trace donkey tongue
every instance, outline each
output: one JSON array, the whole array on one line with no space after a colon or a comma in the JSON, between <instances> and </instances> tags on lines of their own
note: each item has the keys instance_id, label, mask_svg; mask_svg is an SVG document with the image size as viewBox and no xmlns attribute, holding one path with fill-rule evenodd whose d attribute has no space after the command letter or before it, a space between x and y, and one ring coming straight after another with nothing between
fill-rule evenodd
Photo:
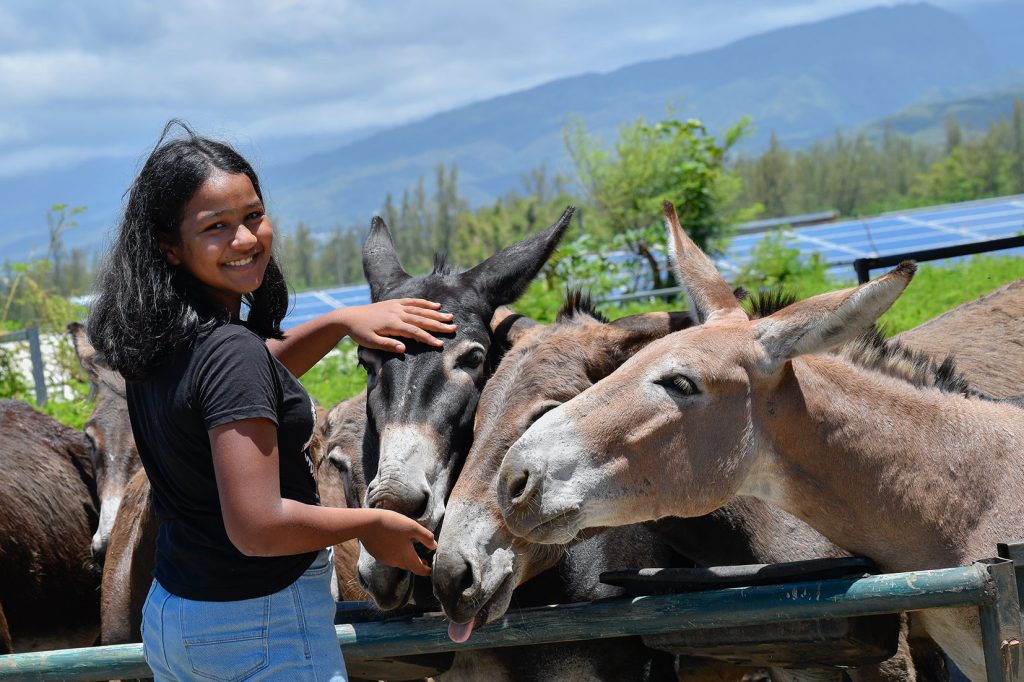
<instances>
[{"instance_id":1,"label":"donkey tongue","mask_svg":"<svg viewBox=\"0 0 1024 682\"><path fill-rule=\"evenodd\" d=\"M462 624L456 623L453 621L449 621L448 628L448 635L451 640L456 643L462 643L468 640L472 633L475 622L475 618L471 618L469 622Z\"/></svg>"}]
</instances>

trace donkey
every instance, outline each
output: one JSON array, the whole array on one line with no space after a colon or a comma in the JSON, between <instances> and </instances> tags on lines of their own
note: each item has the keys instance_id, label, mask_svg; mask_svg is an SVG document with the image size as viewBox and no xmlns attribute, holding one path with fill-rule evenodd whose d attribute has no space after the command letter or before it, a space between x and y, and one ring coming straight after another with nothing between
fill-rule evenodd
<instances>
[{"instance_id":1,"label":"donkey","mask_svg":"<svg viewBox=\"0 0 1024 682\"><path fill-rule=\"evenodd\" d=\"M99 571L90 553L90 541L98 519L92 464L82 435L19 401L0 401L0 518L0 653L93 645L99 629Z\"/></svg>"},{"instance_id":2,"label":"donkey","mask_svg":"<svg viewBox=\"0 0 1024 682\"><path fill-rule=\"evenodd\" d=\"M847 550L870 557L885 571L906 571L964 565L991 554L997 543L1019 535L1019 520L1024 514L1024 410L966 394L960 377L909 374L885 352L885 345L862 341L844 345L873 323L901 295L916 269L910 262L862 286L810 298L760 320L748 320L712 263L681 230L672 205L666 203L665 212L679 278L703 324L652 343L595 386L541 418L508 452L499 471L497 494L507 524L515 534L536 542L565 542L585 527L622 525L671 515L689 517L709 513L739 494L761 498L789 511ZM970 679L983 680L985 671L977 609L929 610L918 615L925 630Z\"/></svg>"},{"instance_id":3,"label":"donkey","mask_svg":"<svg viewBox=\"0 0 1024 682\"><path fill-rule=\"evenodd\" d=\"M688 313L653 313L629 316L610 322L594 311L588 299L572 294L553 325L545 327L523 317L512 322L508 336L511 347L480 396L473 445L449 499L433 570L434 591L451 620L449 632L454 641L467 640L474 628L502 616L512 600L521 601L519 586L558 565L548 582L557 581L574 602L616 595L616 589L599 583L601 571L648 566L692 565L711 566L777 562L848 555L808 526L775 507L756 500L741 500L700 519L665 519L646 529L636 524L575 538L566 549L558 545L533 543L513 535L505 525L496 501L497 471L508 448L545 413L576 396L613 371L651 341L693 325ZM885 679L906 679L910 665L904 653L888 664ZM792 672L785 677L804 680L808 674ZM810 679L825 679L824 672L814 671ZM548 604L558 600L549 594Z\"/></svg>"},{"instance_id":4,"label":"donkey","mask_svg":"<svg viewBox=\"0 0 1024 682\"><path fill-rule=\"evenodd\" d=\"M68 326L80 364L89 377L95 397L95 404L91 414L84 426L85 437L88 442L96 478L100 507L99 523L91 544L93 553L102 564L112 527L129 481L141 468L141 462L131 430L125 398L125 382L121 375L110 368L102 354L95 349L89 341L84 326L77 322L70 322Z\"/></svg>"},{"instance_id":5,"label":"donkey","mask_svg":"<svg viewBox=\"0 0 1024 682\"><path fill-rule=\"evenodd\" d=\"M441 523L447 496L470 446L476 402L498 351L490 326L493 313L500 306L515 300L526 288L553 251L570 223L574 208L568 207L557 222L547 229L502 250L466 272L457 275L439 258L432 273L421 277L412 277L403 270L385 222L376 217L363 248L363 268L374 301L399 298L424 298L442 303L443 309L453 314L457 331L445 338L441 349L410 341L403 356L360 347L358 357L367 372L367 419L362 456L367 485L362 505L402 512L436 533ZM359 556L358 581L382 610L390 610L405 604L413 594L413 574L379 564L365 551ZM424 600L432 600L428 581L422 580Z\"/></svg>"},{"instance_id":6,"label":"donkey","mask_svg":"<svg viewBox=\"0 0 1024 682\"><path fill-rule=\"evenodd\" d=\"M974 301L962 305L896 337L904 346L936 358L953 357L959 370L969 378L972 387L995 397L1012 400L1024 391L1024 279L1020 279Z\"/></svg>"},{"instance_id":7,"label":"donkey","mask_svg":"<svg viewBox=\"0 0 1024 682\"><path fill-rule=\"evenodd\" d=\"M645 648L637 637L621 640L535 645L480 651L459 651L447 656L420 657L421 672L443 682L485 679L537 680L593 679L624 680L675 680L672 657ZM365 495L365 476L362 470L361 447L367 412L353 407L366 397L359 395L331 408L324 420L325 458L340 471L348 500L359 500ZM564 569L587 579L570 580L570 589L556 575L535 581L516 593L520 606L536 606L595 598L612 593L613 588L599 585L590 564L600 550L595 542L587 545L588 552L576 551L576 561L565 561ZM492 319L495 335L516 334L521 326L533 322L501 307ZM404 672L405 662L401 658L374 664L372 669L385 680ZM635 550L651 556L649 536L645 542L634 542ZM361 673L366 665L360 661L349 661L350 672ZM521 320L516 329L501 329L506 320L510 323ZM614 529L612 536L631 535L630 530ZM625 543L620 542L610 551L625 552Z\"/></svg>"}]
</instances>

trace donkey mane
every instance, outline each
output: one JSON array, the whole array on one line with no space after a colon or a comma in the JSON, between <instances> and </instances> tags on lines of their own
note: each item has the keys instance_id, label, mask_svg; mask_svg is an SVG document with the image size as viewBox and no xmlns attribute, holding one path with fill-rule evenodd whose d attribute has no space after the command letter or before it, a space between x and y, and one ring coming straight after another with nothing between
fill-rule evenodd
<instances>
[{"instance_id":1,"label":"donkey mane","mask_svg":"<svg viewBox=\"0 0 1024 682\"><path fill-rule=\"evenodd\" d=\"M922 352L911 349L894 339L886 339L883 332L875 325L836 350L836 354L863 368L881 372L889 376L902 379L919 388L936 388L944 393L959 394L969 397L992 398L986 394L971 387L969 380L957 369L952 354L939 362Z\"/></svg>"},{"instance_id":2,"label":"donkey mane","mask_svg":"<svg viewBox=\"0 0 1024 682\"><path fill-rule=\"evenodd\" d=\"M796 302L797 298L795 294L781 287L774 287L770 288L764 288L746 298L749 316L753 319L760 319L771 315L783 309ZM738 294L737 298L743 299Z\"/></svg>"},{"instance_id":3,"label":"donkey mane","mask_svg":"<svg viewBox=\"0 0 1024 682\"><path fill-rule=\"evenodd\" d=\"M957 368L951 354L939 363L927 354L909 348L896 339L887 339L885 333L875 325L857 337L847 342L833 352L861 368L880 372L889 376L902 379L917 387L934 387L942 392L991 399L988 395L971 387L966 377ZM793 294L775 286L770 289L762 289L748 299L749 313L752 319L764 318L797 301Z\"/></svg>"},{"instance_id":4,"label":"donkey mane","mask_svg":"<svg viewBox=\"0 0 1024 682\"><path fill-rule=\"evenodd\" d=\"M609 321L604 315L598 312L590 294L583 291L582 288L567 289L565 302L556 317L556 322L562 322L569 321L580 315L585 315L603 323L608 323Z\"/></svg>"},{"instance_id":5,"label":"donkey mane","mask_svg":"<svg viewBox=\"0 0 1024 682\"><path fill-rule=\"evenodd\" d=\"M433 257L433 266L430 274L435 274L444 276L449 275L459 274L459 269L454 265L448 262L448 253L435 253Z\"/></svg>"}]
</instances>

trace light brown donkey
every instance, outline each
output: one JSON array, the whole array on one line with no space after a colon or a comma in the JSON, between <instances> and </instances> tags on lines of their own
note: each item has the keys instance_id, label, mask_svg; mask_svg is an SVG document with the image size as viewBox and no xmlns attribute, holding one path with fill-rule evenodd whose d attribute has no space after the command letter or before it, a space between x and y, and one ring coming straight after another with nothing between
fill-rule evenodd
<instances>
[{"instance_id":1,"label":"light brown donkey","mask_svg":"<svg viewBox=\"0 0 1024 682\"><path fill-rule=\"evenodd\" d=\"M842 548L873 558L885 571L901 571L964 565L994 553L996 543L1018 537L1024 512L1024 413L1019 408L965 395L886 367L886 357L873 343L847 343L872 324L902 293L916 269L909 263L865 285L808 299L761 320L749 320L710 260L682 233L671 204L665 207L679 277L703 325L655 341L594 387L542 417L509 451L499 471L498 497L511 531L532 541L563 542L585 527L619 525L672 515L693 516L709 513L737 495L750 495L772 502L806 521ZM919 619L930 635L971 679L984 679L985 672L976 609L924 611Z\"/></svg>"}]
</instances>

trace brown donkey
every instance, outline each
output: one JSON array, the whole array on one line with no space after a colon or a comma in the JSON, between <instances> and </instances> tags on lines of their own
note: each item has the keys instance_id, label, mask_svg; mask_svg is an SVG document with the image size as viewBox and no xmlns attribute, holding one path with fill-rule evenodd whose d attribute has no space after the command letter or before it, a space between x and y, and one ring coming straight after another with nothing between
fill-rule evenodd
<instances>
[{"instance_id":1,"label":"brown donkey","mask_svg":"<svg viewBox=\"0 0 1024 682\"><path fill-rule=\"evenodd\" d=\"M724 509L699 519L668 519L645 528L637 524L578 536L567 546L535 543L514 536L505 525L496 501L497 475L505 451L543 414L583 392L652 341L693 324L687 313L655 313L624 317L610 323L592 310L587 299L572 295L554 323L545 327L523 317L515 321L508 336L512 346L482 392L476 419L474 443L449 500L433 571L434 591L452 622L450 632L455 640L467 639L474 628L501 617L513 601L521 607L531 602L583 601L618 595L617 589L600 583L601 571L654 566L686 565L715 566L789 561L848 555L811 528L774 506L752 499L735 501ZM883 666L868 666L854 674L869 673L880 679L909 679L912 675L910 662L903 654ZM710 662L680 661L681 679L706 678ZM773 671L776 679L829 679L828 671ZM839 679L841 672L832 668L831 679ZM543 580L526 582L550 570ZM732 667L737 678L743 672Z\"/></svg>"},{"instance_id":2,"label":"brown donkey","mask_svg":"<svg viewBox=\"0 0 1024 682\"><path fill-rule=\"evenodd\" d=\"M1024 412L1016 407L965 395L962 384L892 369L883 345L851 341L872 324L901 294L916 270L910 263L860 287L814 297L760 320L749 320L710 260L681 231L672 206L664 207L679 277L703 325L654 342L593 388L542 417L509 451L499 471L498 497L508 525L516 534L537 542L564 542L586 527L619 525L668 516L698 516L715 510L737 495L755 496L784 508L847 550L873 558L884 571L902 571L965 565L993 553L997 543L1019 536L1024 507ZM984 679L985 669L976 609L922 611L918 618L928 633L971 679Z\"/></svg>"},{"instance_id":3,"label":"brown donkey","mask_svg":"<svg viewBox=\"0 0 1024 682\"><path fill-rule=\"evenodd\" d=\"M98 593L99 571L91 558L90 541L98 518L92 468L82 435L19 401L4 400L0 402L0 558L0 654L22 651L88 646L95 642L99 625Z\"/></svg>"},{"instance_id":4,"label":"brown donkey","mask_svg":"<svg viewBox=\"0 0 1024 682\"><path fill-rule=\"evenodd\" d=\"M102 563L116 515L129 481L141 468L141 462L130 427L125 398L125 383L123 377L108 366L104 357L89 342L83 325L72 321L68 326L81 366L90 379L96 404L83 428L90 448L100 506L100 516L98 526L92 540L92 551L98 562Z\"/></svg>"}]
</instances>

